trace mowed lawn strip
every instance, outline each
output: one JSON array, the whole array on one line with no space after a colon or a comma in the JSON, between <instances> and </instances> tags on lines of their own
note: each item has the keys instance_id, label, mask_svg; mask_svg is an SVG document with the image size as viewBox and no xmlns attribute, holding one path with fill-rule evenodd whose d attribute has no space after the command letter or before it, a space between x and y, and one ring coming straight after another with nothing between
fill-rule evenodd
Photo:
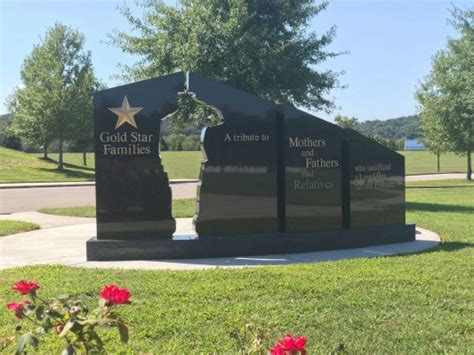
<instances>
[{"instance_id":1,"label":"mowed lawn strip","mask_svg":"<svg viewBox=\"0 0 474 355\"><path fill-rule=\"evenodd\" d=\"M160 152L163 162L164 167L171 179L186 178L192 178L197 179L199 176L199 172L202 156L202 152L172 151ZM399 153L405 156L406 172L407 175L418 174L426 174L437 173L437 161L435 155L427 151L400 151ZM461 173L466 172L467 161L465 156L459 156L452 153L441 154L440 173ZM82 166L82 153L65 153L65 161L76 166ZM94 167L94 153L87 153L88 166ZM57 160L58 155L54 153L50 155L52 159ZM38 153L37 156L42 156Z\"/></svg>"},{"instance_id":2,"label":"mowed lawn strip","mask_svg":"<svg viewBox=\"0 0 474 355\"><path fill-rule=\"evenodd\" d=\"M84 181L94 180L94 153L87 153L87 166L83 165L82 153L64 153L65 171L57 171L58 153L50 153L48 160L41 159L42 154L29 154L5 148L0 147L0 183L33 182ZM198 179L202 158L202 153L198 151L166 151L161 153L164 168L170 179ZM401 152L406 158L406 174L419 174L436 173L436 156L426 151L420 152ZM450 152L441 156L441 173L466 172L466 158L457 156Z\"/></svg>"},{"instance_id":3,"label":"mowed lawn strip","mask_svg":"<svg viewBox=\"0 0 474 355\"><path fill-rule=\"evenodd\" d=\"M201 151L165 151L160 153L165 172L166 171L170 179L198 179L201 162L203 158ZM83 167L83 158L82 153L64 153L64 161L74 166ZM94 153L87 153L87 167L94 169L95 165L95 160ZM54 160L57 161L58 157L58 153L52 153L48 155ZM41 154L30 154L34 156L41 157Z\"/></svg>"},{"instance_id":4,"label":"mowed lawn strip","mask_svg":"<svg viewBox=\"0 0 474 355\"><path fill-rule=\"evenodd\" d=\"M96 217L96 210L95 206L74 206L76 207L56 208L48 208L40 209L39 212L48 214L68 216L81 217ZM196 208L196 199L180 199L178 200L173 200L172 204L172 208L173 214L175 218L182 218L191 217L195 214Z\"/></svg>"},{"instance_id":5,"label":"mowed lawn strip","mask_svg":"<svg viewBox=\"0 0 474 355\"><path fill-rule=\"evenodd\" d=\"M45 160L30 154L2 147L0 147L0 183L38 182L52 182L79 181L94 180L94 169L73 165L66 162L65 168L62 172L57 170L57 162L50 160Z\"/></svg>"},{"instance_id":6,"label":"mowed lawn strip","mask_svg":"<svg viewBox=\"0 0 474 355\"><path fill-rule=\"evenodd\" d=\"M95 305L97 292L106 284L116 283L131 290L133 304L121 307L121 312L131 325L131 342L125 346L120 345L118 335L113 331L102 332L109 353L136 353L143 352L166 353L216 353L235 352L236 348L229 334L231 330L251 322L270 329L275 339L289 332L295 335L306 335L308 339L308 354L327 353L343 348L349 353L468 353L474 348L472 312L474 304L473 274L474 184L462 183L468 186L453 186L453 181L445 181L424 189L423 183L407 189L408 209L407 220L441 235L443 242L439 247L425 252L411 255L350 260L314 264L236 269L219 269L203 271L150 271L96 270L57 266L31 266L0 271L0 304L20 299L9 287L20 278L32 279L41 281L41 295L47 297L67 293L83 298L91 308ZM12 335L18 321L6 307L0 307L0 336ZM63 343L47 336L42 352L59 353Z\"/></svg>"},{"instance_id":7,"label":"mowed lawn strip","mask_svg":"<svg viewBox=\"0 0 474 355\"><path fill-rule=\"evenodd\" d=\"M39 229L40 227L39 225L32 223L20 221L12 220L0 220L0 237L12 234L24 232Z\"/></svg>"},{"instance_id":8,"label":"mowed lawn strip","mask_svg":"<svg viewBox=\"0 0 474 355\"><path fill-rule=\"evenodd\" d=\"M405 156L405 166L407 175L420 174L429 174L438 173L437 168L437 156L427 151L401 151L399 153ZM467 171L467 156L460 156L453 153L446 153L441 155L440 160L440 173L463 173Z\"/></svg>"}]
</instances>

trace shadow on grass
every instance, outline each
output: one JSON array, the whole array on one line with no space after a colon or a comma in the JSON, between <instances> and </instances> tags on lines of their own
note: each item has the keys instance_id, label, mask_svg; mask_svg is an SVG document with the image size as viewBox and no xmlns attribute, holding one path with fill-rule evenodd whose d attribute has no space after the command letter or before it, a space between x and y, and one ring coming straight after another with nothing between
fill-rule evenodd
<instances>
[{"instance_id":1,"label":"shadow on grass","mask_svg":"<svg viewBox=\"0 0 474 355\"><path fill-rule=\"evenodd\" d=\"M63 175L65 177L74 178L78 178L92 180L94 179L94 174L92 173L81 171L71 170L65 169L61 171L56 169L41 168L37 169L44 172L53 173L55 173Z\"/></svg>"},{"instance_id":2,"label":"shadow on grass","mask_svg":"<svg viewBox=\"0 0 474 355\"><path fill-rule=\"evenodd\" d=\"M434 247L424 250L413 253L401 254L399 254L395 255L401 257L406 256L419 255L424 254L440 252L454 252L465 249L470 249L474 247L474 243L460 242L441 242L441 243ZM421 242L423 241L418 241Z\"/></svg>"},{"instance_id":3,"label":"shadow on grass","mask_svg":"<svg viewBox=\"0 0 474 355\"><path fill-rule=\"evenodd\" d=\"M474 207L465 206L459 205L437 204L433 203L411 202L406 202L407 211L417 211L440 212L445 212L468 213L474 213Z\"/></svg>"},{"instance_id":4,"label":"shadow on grass","mask_svg":"<svg viewBox=\"0 0 474 355\"><path fill-rule=\"evenodd\" d=\"M85 170L93 172L95 172L95 168L86 166L73 164L65 162L63 162L64 167L68 168ZM58 161L54 159L47 157L49 158L40 157L39 159L46 162L51 163L58 164Z\"/></svg>"}]
</instances>

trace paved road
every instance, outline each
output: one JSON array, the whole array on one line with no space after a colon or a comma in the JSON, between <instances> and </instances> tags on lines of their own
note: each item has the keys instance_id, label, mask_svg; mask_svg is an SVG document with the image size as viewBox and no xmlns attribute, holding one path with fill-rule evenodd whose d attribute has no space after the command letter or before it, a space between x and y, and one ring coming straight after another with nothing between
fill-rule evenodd
<instances>
[{"instance_id":1,"label":"paved road","mask_svg":"<svg viewBox=\"0 0 474 355\"><path fill-rule=\"evenodd\" d=\"M74 206L95 205L95 186L69 186L67 187L49 187L27 188L18 188L0 189L0 214L27 211L33 211L42 208L69 207ZM174 199L193 198L196 196L196 189L197 185L194 181L193 183L187 183L171 184Z\"/></svg>"},{"instance_id":2,"label":"paved road","mask_svg":"<svg viewBox=\"0 0 474 355\"><path fill-rule=\"evenodd\" d=\"M18 188L0 189L0 214L15 212L32 211L42 208L67 207L74 206L95 205L95 186L73 186L51 187ZM173 199L192 198L196 197L196 188L197 184L193 182L172 184ZM428 175L419 175L407 176L406 181L424 181L454 179L461 179L465 178L465 174L430 174Z\"/></svg>"}]
</instances>

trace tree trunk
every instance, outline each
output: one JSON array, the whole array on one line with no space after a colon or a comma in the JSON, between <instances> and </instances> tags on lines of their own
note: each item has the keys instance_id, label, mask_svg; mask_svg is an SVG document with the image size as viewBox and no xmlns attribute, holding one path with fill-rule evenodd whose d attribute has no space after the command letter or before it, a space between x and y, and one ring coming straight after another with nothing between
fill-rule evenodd
<instances>
[{"instance_id":1,"label":"tree trunk","mask_svg":"<svg viewBox=\"0 0 474 355\"><path fill-rule=\"evenodd\" d=\"M58 170L62 171L64 169L63 158L63 139L62 134L60 134L59 139L59 157L58 166Z\"/></svg>"},{"instance_id":2,"label":"tree trunk","mask_svg":"<svg viewBox=\"0 0 474 355\"><path fill-rule=\"evenodd\" d=\"M440 153L437 153L437 172L440 173Z\"/></svg>"},{"instance_id":3,"label":"tree trunk","mask_svg":"<svg viewBox=\"0 0 474 355\"><path fill-rule=\"evenodd\" d=\"M83 152L83 165L86 166L87 166L87 153L85 149Z\"/></svg>"},{"instance_id":4,"label":"tree trunk","mask_svg":"<svg viewBox=\"0 0 474 355\"><path fill-rule=\"evenodd\" d=\"M43 158L46 159L48 159L48 148L47 144L44 144L43 148L44 156Z\"/></svg>"},{"instance_id":5,"label":"tree trunk","mask_svg":"<svg viewBox=\"0 0 474 355\"><path fill-rule=\"evenodd\" d=\"M467 178L468 180L472 180L472 165L471 154L471 150L470 148L467 152Z\"/></svg>"}]
</instances>

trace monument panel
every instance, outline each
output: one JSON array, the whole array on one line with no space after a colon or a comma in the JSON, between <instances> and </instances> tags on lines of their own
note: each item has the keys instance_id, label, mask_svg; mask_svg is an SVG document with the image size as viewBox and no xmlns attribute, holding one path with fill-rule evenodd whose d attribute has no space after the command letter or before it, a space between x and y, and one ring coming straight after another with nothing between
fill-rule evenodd
<instances>
[{"instance_id":1,"label":"monument panel","mask_svg":"<svg viewBox=\"0 0 474 355\"><path fill-rule=\"evenodd\" d=\"M195 228L199 236L273 233L278 231L276 155L276 134L275 105L244 92L191 73L188 79L190 91L195 94L196 98L219 111L223 120L221 124L204 129L201 138L201 145L204 157L201 170L197 214L195 218Z\"/></svg>"},{"instance_id":2,"label":"monument panel","mask_svg":"<svg viewBox=\"0 0 474 355\"><path fill-rule=\"evenodd\" d=\"M179 73L98 92L94 96L96 184L97 238L103 239L151 237L156 238L170 238L175 230L175 222L171 213L171 193L167 174L163 168L159 152L160 124L162 118L176 110L177 104L177 94L184 86L183 74Z\"/></svg>"},{"instance_id":3,"label":"monument panel","mask_svg":"<svg viewBox=\"0 0 474 355\"><path fill-rule=\"evenodd\" d=\"M284 114L285 120L284 131L285 162L286 220L286 232L307 232L331 229L338 229L342 227L341 184L341 132L340 128L290 106L280 106L280 111Z\"/></svg>"},{"instance_id":4,"label":"monument panel","mask_svg":"<svg viewBox=\"0 0 474 355\"><path fill-rule=\"evenodd\" d=\"M396 224L405 224L405 180L404 157L371 139L350 129L346 129L343 134L348 145L348 157L350 176L350 228Z\"/></svg>"},{"instance_id":5,"label":"monument panel","mask_svg":"<svg viewBox=\"0 0 474 355\"><path fill-rule=\"evenodd\" d=\"M192 73L177 73L162 77L102 91L94 95L96 175L97 237L87 241L87 260L112 260L170 258L191 258L225 256L254 255L336 249L411 241L415 239L415 226L405 224L404 157L354 131L342 129L288 105L276 105L239 90ZM197 193L197 212L193 220L197 234L194 238L171 238L175 230L168 177L163 168L159 154L160 121L177 110L179 92L187 91L197 100L213 109L222 120L219 124L204 129L201 136L203 159Z\"/></svg>"}]
</instances>

